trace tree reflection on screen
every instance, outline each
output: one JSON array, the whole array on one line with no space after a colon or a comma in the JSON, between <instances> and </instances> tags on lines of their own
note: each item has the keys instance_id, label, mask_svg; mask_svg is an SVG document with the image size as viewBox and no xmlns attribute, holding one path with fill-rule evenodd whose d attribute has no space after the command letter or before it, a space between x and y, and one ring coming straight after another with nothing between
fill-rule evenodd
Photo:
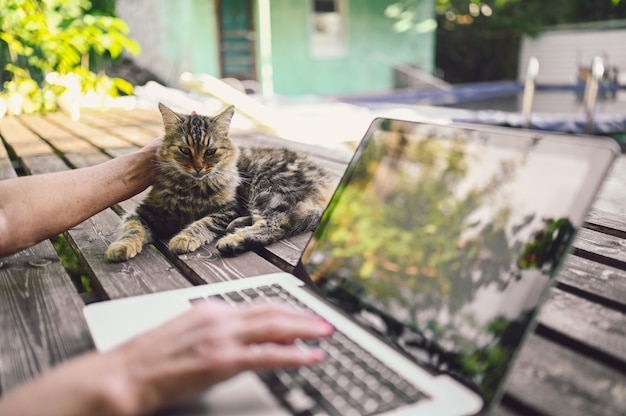
<instances>
[{"instance_id":1,"label":"tree reflection on screen","mask_svg":"<svg viewBox=\"0 0 626 416\"><path fill-rule=\"evenodd\" d=\"M461 137L442 140L433 135L417 135L389 126L360 150L359 163L351 165L346 175L350 177L349 186L341 185L305 253L304 262L313 280L327 287L327 294L346 299L360 298L357 308L381 312L386 319L386 335L396 337L396 343L418 359L440 370L470 380L486 399L492 396L520 339L534 312L534 304L523 305L517 309L497 304L524 280L534 280L544 288L566 248L574 230L568 219L545 219L535 212L520 213L507 202L506 186L525 162L527 151L514 152L500 158L487 160L476 149L482 148L481 139ZM484 312L488 299L496 305L491 313Z\"/></svg>"}]
</instances>

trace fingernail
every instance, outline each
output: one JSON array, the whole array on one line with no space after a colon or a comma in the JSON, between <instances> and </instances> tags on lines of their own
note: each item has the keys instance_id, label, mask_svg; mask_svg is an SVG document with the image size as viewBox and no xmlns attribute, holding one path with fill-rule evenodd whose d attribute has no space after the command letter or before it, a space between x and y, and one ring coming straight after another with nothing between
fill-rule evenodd
<instances>
[{"instance_id":1,"label":"fingernail","mask_svg":"<svg viewBox=\"0 0 626 416\"><path fill-rule=\"evenodd\" d=\"M320 320L320 321L318 325L319 330L324 334L330 335L331 334L335 331L335 328L331 324L324 320Z\"/></svg>"},{"instance_id":2,"label":"fingernail","mask_svg":"<svg viewBox=\"0 0 626 416\"><path fill-rule=\"evenodd\" d=\"M323 349L317 348L309 350L309 354L312 359L316 362L318 362L323 361L326 357L326 353Z\"/></svg>"}]
</instances>

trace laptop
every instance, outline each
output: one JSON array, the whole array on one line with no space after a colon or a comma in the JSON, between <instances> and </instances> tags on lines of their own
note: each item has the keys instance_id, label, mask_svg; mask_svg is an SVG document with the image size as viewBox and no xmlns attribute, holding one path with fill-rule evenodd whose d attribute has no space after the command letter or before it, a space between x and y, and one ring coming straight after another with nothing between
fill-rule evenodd
<instances>
[{"instance_id":1,"label":"laptop","mask_svg":"<svg viewBox=\"0 0 626 416\"><path fill-rule=\"evenodd\" d=\"M577 229L581 226L594 197L620 148L611 138L584 137L473 125L433 124L381 118L374 120L358 147L301 258L294 274L279 273L91 304L83 310L97 348L103 352L186 311L196 300L216 297L231 304L279 300L310 308L336 326L336 334L319 343L329 357L322 363L311 367L255 373L247 371L176 407L176 411L192 414L263 415L467 415L490 412L503 394L506 377L527 335L533 331L536 313L556 275Z\"/></svg>"}]
</instances>

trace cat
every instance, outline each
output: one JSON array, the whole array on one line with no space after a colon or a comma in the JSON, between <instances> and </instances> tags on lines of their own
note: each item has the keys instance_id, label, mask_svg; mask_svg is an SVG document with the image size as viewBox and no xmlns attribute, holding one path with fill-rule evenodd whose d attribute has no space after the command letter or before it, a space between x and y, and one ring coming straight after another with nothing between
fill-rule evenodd
<instances>
[{"instance_id":1,"label":"cat","mask_svg":"<svg viewBox=\"0 0 626 416\"><path fill-rule=\"evenodd\" d=\"M213 117L196 114L180 114L159 103L165 131L163 143L157 152L157 176L151 190L135 211L125 215L119 228L117 239L108 246L105 255L108 260L114 262L126 261L141 252L143 246L156 238L170 238L168 248L172 253L179 254L193 252L203 245L217 240L216 247L222 255L231 256L273 243L283 238L314 229L334 190L332 175L303 155L285 148L240 148L229 137L230 123L235 110L232 105Z\"/></svg>"}]
</instances>

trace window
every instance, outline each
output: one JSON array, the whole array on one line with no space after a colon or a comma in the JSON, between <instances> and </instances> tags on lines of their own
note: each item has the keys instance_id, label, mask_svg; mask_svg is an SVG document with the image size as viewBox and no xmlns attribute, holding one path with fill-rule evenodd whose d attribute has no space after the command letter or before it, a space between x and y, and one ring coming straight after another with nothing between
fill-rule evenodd
<instances>
[{"instance_id":1,"label":"window","mask_svg":"<svg viewBox=\"0 0 626 416\"><path fill-rule=\"evenodd\" d=\"M310 0L311 4L310 43L311 53L314 58L338 58L346 55L346 37L345 0Z\"/></svg>"}]
</instances>

